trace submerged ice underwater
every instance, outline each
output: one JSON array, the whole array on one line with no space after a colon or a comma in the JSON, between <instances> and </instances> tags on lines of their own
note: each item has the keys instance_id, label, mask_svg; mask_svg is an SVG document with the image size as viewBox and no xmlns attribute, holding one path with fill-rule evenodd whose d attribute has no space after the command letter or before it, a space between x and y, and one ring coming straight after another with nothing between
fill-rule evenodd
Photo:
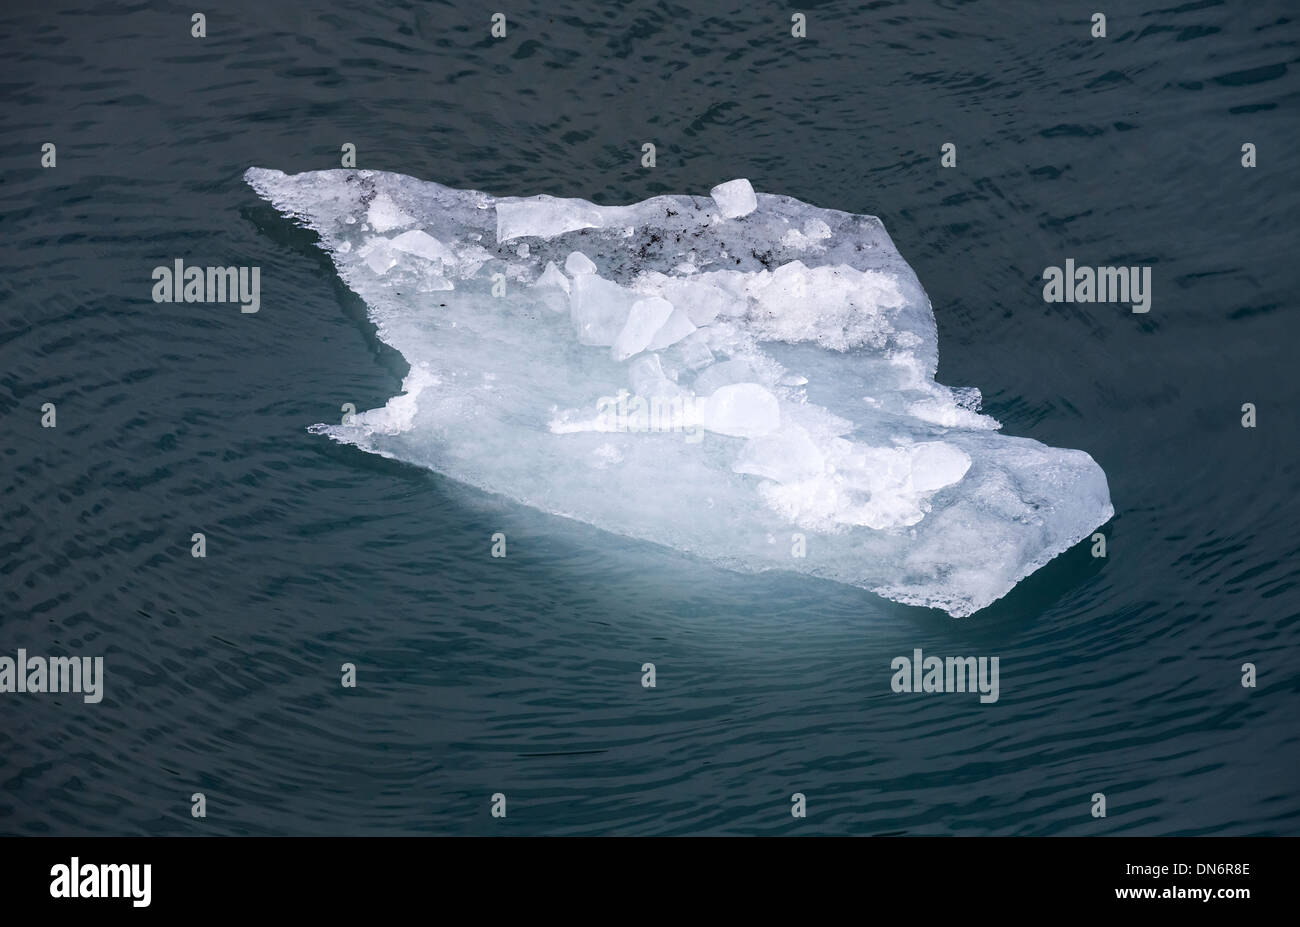
<instances>
[{"instance_id":1,"label":"submerged ice underwater","mask_svg":"<svg viewBox=\"0 0 1300 927\"><path fill-rule=\"evenodd\" d=\"M721 184L707 196L658 196L630 206L600 206L580 199L497 197L380 171L334 170L297 174L251 168L245 180L277 209L318 233L342 280L364 301L380 338L409 361L403 392L381 407L311 430L374 453L415 464L541 510L692 554L729 569L798 571L868 589L889 599L967 616L989 604L1113 516L1105 474L1087 453L1002 434L999 422L979 412L980 391L936 384L938 353L935 315L920 283L877 218L810 206L790 197L755 193L745 179Z\"/></svg>"}]
</instances>

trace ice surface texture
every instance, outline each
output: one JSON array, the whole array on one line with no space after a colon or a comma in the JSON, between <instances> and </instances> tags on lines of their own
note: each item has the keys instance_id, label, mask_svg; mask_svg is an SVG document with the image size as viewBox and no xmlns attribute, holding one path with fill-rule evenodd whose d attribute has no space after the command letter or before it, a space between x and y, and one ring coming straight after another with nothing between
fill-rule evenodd
<instances>
[{"instance_id":1,"label":"ice surface texture","mask_svg":"<svg viewBox=\"0 0 1300 927\"><path fill-rule=\"evenodd\" d=\"M979 390L938 386L936 322L924 291L877 218L817 208L788 197L755 193L745 179L719 184L709 196L659 196L631 206L603 207L579 199L496 197L379 171L335 170L290 175L253 167L245 179L276 208L317 232L343 280L365 301L380 336L411 364L401 395L343 425L317 425L312 430L375 453L413 463L545 511L683 551L735 570L792 570L866 588L890 599L966 616L1004 595L1021 579L1089 534L1113 515L1105 474L1087 453L1000 434L998 422L979 412Z\"/></svg>"}]
</instances>

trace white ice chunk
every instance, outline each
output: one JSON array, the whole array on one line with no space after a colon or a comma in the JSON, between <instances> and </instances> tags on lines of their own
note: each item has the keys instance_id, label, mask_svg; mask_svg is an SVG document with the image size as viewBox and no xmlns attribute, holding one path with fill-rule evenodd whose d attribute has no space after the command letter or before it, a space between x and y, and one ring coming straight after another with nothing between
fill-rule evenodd
<instances>
[{"instance_id":1,"label":"white ice chunk","mask_svg":"<svg viewBox=\"0 0 1300 927\"><path fill-rule=\"evenodd\" d=\"M830 443L832 465L823 476L814 474L801 480L792 479L759 485L760 495L794 522L807 530L837 532L856 525L880 531L914 526L928 514L935 491L961 481L971 464L969 456L949 443L935 442L889 448L863 447L839 440Z\"/></svg>"},{"instance_id":2,"label":"white ice chunk","mask_svg":"<svg viewBox=\"0 0 1300 927\"><path fill-rule=\"evenodd\" d=\"M673 347L672 354L684 369L698 371L714 363L715 356L708 346L706 337L702 337L704 333L698 329Z\"/></svg>"},{"instance_id":3,"label":"white ice chunk","mask_svg":"<svg viewBox=\"0 0 1300 927\"><path fill-rule=\"evenodd\" d=\"M786 425L774 434L752 438L747 442L733 466L734 472L757 475L782 483L793 483L822 476L825 469L825 457L806 429L796 425Z\"/></svg>"},{"instance_id":4,"label":"white ice chunk","mask_svg":"<svg viewBox=\"0 0 1300 927\"><path fill-rule=\"evenodd\" d=\"M594 274L584 274L573 278L570 302L572 322L580 344L595 346L612 346L626 323L635 297L634 293L612 282Z\"/></svg>"},{"instance_id":5,"label":"white ice chunk","mask_svg":"<svg viewBox=\"0 0 1300 927\"><path fill-rule=\"evenodd\" d=\"M548 261L544 271L534 283L534 287L557 287L566 294L570 294L570 283L568 279L556 266L554 262Z\"/></svg>"},{"instance_id":6,"label":"white ice chunk","mask_svg":"<svg viewBox=\"0 0 1300 927\"><path fill-rule=\"evenodd\" d=\"M412 367L403 381L403 393L389 399L384 406L354 414L349 420L349 424L339 427L355 434L374 435L398 435L414 427L421 395L427 388L439 385L440 379L423 364Z\"/></svg>"},{"instance_id":7,"label":"white ice chunk","mask_svg":"<svg viewBox=\"0 0 1300 927\"><path fill-rule=\"evenodd\" d=\"M378 193L371 202L368 210L366 220L375 232L386 232L412 224L416 220L401 210L393 199L385 193Z\"/></svg>"},{"instance_id":8,"label":"white ice chunk","mask_svg":"<svg viewBox=\"0 0 1300 927\"><path fill-rule=\"evenodd\" d=\"M629 364L628 377L633 394L644 397L669 396L677 396L682 394L681 388L667 377L662 368L660 357L656 354L640 355Z\"/></svg>"},{"instance_id":9,"label":"white ice chunk","mask_svg":"<svg viewBox=\"0 0 1300 927\"><path fill-rule=\"evenodd\" d=\"M779 405L775 396L757 383L741 383L722 387L709 396L703 403L701 419L703 426L712 432L739 437L758 437L776 430L780 423Z\"/></svg>"},{"instance_id":10,"label":"white ice chunk","mask_svg":"<svg viewBox=\"0 0 1300 927\"><path fill-rule=\"evenodd\" d=\"M497 231L497 242L504 242L513 238L527 236L549 239L574 230L599 227L602 221L600 208L584 200L541 195L529 198L505 198L496 201Z\"/></svg>"},{"instance_id":11,"label":"white ice chunk","mask_svg":"<svg viewBox=\"0 0 1300 927\"><path fill-rule=\"evenodd\" d=\"M357 250L357 254L368 268L376 275L384 275L390 269L397 264L397 258L387 240L379 237L370 239Z\"/></svg>"},{"instance_id":12,"label":"white ice chunk","mask_svg":"<svg viewBox=\"0 0 1300 927\"><path fill-rule=\"evenodd\" d=\"M673 312L673 305L661 297L653 297L636 301L631 305L627 320L612 346L613 359L620 361L639 353L647 347L655 334L666 322Z\"/></svg>"},{"instance_id":13,"label":"white ice chunk","mask_svg":"<svg viewBox=\"0 0 1300 927\"><path fill-rule=\"evenodd\" d=\"M962 478L971 465L971 458L955 446L944 442L928 442L909 446L905 449L910 455L910 480L912 488L919 492L930 492L955 483Z\"/></svg>"},{"instance_id":14,"label":"white ice chunk","mask_svg":"<svg viewBox=\"0 0 1300 927\"><path fill-rule=\"evenodd\" d=\"M688 316L684 311L674 308L668 318L653 336L647 347L650 350L661 350L674 344L696 331L696 327L691 322Z\"/></svg>"},{"instance_id":15,"label":"white ice chunk","mask_svg":"<svg viewBox=\"0 0 1300 927\"><path fill-rule=\"evenodd\" d=\"M933 310L922 287L877 218L814 207L785 196L757 196L745 181L720 185L712 202L700 196L659 196L623 207L548 197L500 198L377 171L331 170L295 175L250 168L247 182L286 216L316 232L343 280L363 300L378 336L411 364L402 395L344 425L321 424L311 430L376 454L439 471L457 482L619 535L660 544L733 570L807 573L860 587L897 601L968 615L990 604L1057 555L1089 536L1113 514L1105 475L1088 454L1000 433L996 421L979 413L979 391L936 384L938 341ZM809 557L793 559L779 538L806 533ZM493 296L493 275L500 269L514 282L503 299ZM528 237L506 250L481 243ZM576 251L568 277L555 265Z\"/></svg>"},{"instance_id":16,"label":"white ice chunk","mask_svg":"<svg viewBox=\"0 0 1300 927\"><path fill-rule=\"evenodd\" d=\"M819 248L819 242L830 237L831 233L830 227L824 221L817 219L809 219L805 224L802 230L790 229L781 237L781 245L799 252L811 248Z\"/></svg>"},{"instance_id":17,"label":"white ice chunk","mask_svg":"<svg viewBox=\"0 0 1300 927\"><path fill-rule=\"evenodd\" d=\"M686 278L668 278L661 283L662 295L676 306L683 307L690 322L696 326L706 326L713 322L723 310L730 297L722 287L711 282L711 274L702 277Z\"/></svg>"},{"instance_id":18,"label":"white ice chunk","mask_svg":"<svg viewBox=\"0 0 1300 927\"><path fill-rule=\"evenodd\" d=\"M390 240L389 244L391 248L401 252L418 256L430 260L444 261L451 264L454 260L451 252L440 241L421 230L410 230L399 235Z\"/></svg>"},{"instance_id":19,"label":"white ice chunk","mask_svg":"<svg viewBox=\"0 0 1300 927\"><path fill-rule=\"evenodd\" d=\"M876 271L860 271L845 265L826 266L810 268L801 261L793 261L778 267L773 273L757 275L747 286L752 305L749 318L759 337L769 340L793 342L814 341L827 348L843 351L858 347L883 348L896 334L894 319L906 303L902 290L895 279Z\"/></svg>"},{"instance_id":20,"label":"white ice chunk","mask_svg":"<svg viewBox=\"0 0 1300 927\"><path fill-rule=\"evenodd\" d=\"M807 220L804 225L803 229L803 233L809 240L818 241L830 238L832 233L828 224L824 221L814 217Z\"/></svg>"},{"instance_id":21,"label":"white ice chunk","mask_svg":"<svg viewBox=\"0 0 1300 927\"><path fill-rule=\"evenodd\" d=\"M716 185L710 192L722 216L729 219L742 217L754 211L757 207L756 195L749 181L742 178Z\"/></svg>"},{"instance_id":22,"label":"white ice chunk","mask_svg":"<svg viewBox=\"0 0 1300 927\"><path fill-rule=\"evenodd\" d=\"M565 263L565 270L570 276L574 276L586 274L595 274L597 270L596 266L586 255L579 251L574 251L567 256Z\"/></svg>"}]
</instances>

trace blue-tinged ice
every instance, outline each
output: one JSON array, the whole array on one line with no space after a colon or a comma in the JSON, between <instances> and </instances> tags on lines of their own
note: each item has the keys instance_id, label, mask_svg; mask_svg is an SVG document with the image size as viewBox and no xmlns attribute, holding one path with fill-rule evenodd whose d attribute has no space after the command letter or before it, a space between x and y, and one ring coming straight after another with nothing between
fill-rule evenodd
<instances>
[{"instance_id":1,"label":"blue-tinged ice","mask_svg":"<svg viewBox=\"0 0 1300 927\"><path fill-rule=\"evenodd\" d=\"M720 184L709 197L659 196L630 206L602 207L580 199L496 197L379 171L335 170L293 175L253 168L245 179L279 210L317 232L344 280L366 303L380 337L410 362L402 394L346 425L316 425L312 430L375 453L410 462L542 510L686 552L735 570L792 570L863 587L890 599L966 616L985 606L1113 516L1106 476L1088 454L999 433L1000 423L979 412L979 390L938 385L936 321L922 287L877 218L817 208L788 197L756 193L745 179Z\"/></svg>"}]
</instances>

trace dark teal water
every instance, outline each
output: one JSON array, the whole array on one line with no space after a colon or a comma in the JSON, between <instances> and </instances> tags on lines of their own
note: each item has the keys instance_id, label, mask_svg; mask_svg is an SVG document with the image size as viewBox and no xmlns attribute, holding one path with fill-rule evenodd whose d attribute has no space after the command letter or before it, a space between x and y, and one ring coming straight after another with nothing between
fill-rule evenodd
<instances>
[{"instance_id":1,"label":"dark teal water","mask_svg":"<svg viewBox=\"0 0 1300 927\"><path fill-rule=\"evenodd\" d=\"M1066 3L807 3L808 39L789 38L789 10L778 3L511 4L507 39L491 40L486 5L389 2L224 3L208 10L208 38L189 37L190 6L57 2L9 5L1 15L0 506L0 653L104 655L107 693L98 706L69 695L0 694L0 832L15 834L1300 834L1299 676L1296 244L1300 30L1289 2L1132 2L1110 10L1108 39L1089 38L1089 9ZM333 167L350 140L361 165L504 195L546 193L624 204L658 193L700 193L733 176L823 206L878 215L928 290L939 322L941 383L978 386L1006 432L1090 452L1107 472L1116 512L1104 561L1079 546L967 621L888 603L862 591L799 577L742 577L472 493L428 472L375 458L305 432L349 403L372 408L399 391L404 362L381 345L312 238L273 213L239 178L251 164L293 171ZM260 265L263 309L152 303L150 270L180 257L195 265ZM1065 261L1153 267L1153 309L1043 303L1041 271ZM928 654L999 656L1001 699L892 693L890 660L920 647ZM358 665L358 689L339 686L341 663ZM958 145L958 168L939 168L939 147ZM207 533L207 559L189 556L192 532ZM492 793L508 795L508 818L489 816ZM642 142L657 143L657 167L639 167ZM808 819L791 818L791 793L807 795ZM1242 403L1258 405L1258 428L1240 427ZM488 556L496 531L508 535L508 558ZM57 404L57 429L39 427L44 402ZM658 688L640 687L642 663L656 663ZM45 141L57 143L57 168L39 167ZM1259 167L1240 166L1242 143L1258 146ZM207 795L207 818L191 818L192 793ZM1107 818L1091 817L1092 793L1107 794ZM1239 684L1246 661L1258 666L1257 688Z\"/></svg>"}]
</instances>

